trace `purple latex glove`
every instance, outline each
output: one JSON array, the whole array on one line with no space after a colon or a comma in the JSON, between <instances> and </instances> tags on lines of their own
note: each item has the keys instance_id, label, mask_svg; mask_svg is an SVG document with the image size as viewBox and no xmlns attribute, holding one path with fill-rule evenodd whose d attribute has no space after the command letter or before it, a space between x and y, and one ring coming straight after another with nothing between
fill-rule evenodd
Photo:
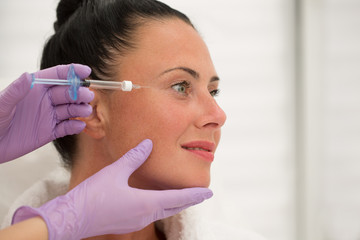
<instances>
[{"instance_id":1,"label":"purple latex glove","mask_svg":"<svg viewBox=\"0 0 360 240\"><path fill-rule=\"evenodd\" d=\"M14 159L32 151L50 142L55 139L66 135L77 134L81 132L85 126L84 122L77 120L71 120L68 118L81 117L86 117L91 114L92 108L88 103L93 99L94 95L89 89L80 87L77 100L73 101L68 92L69 86L36 85L31 89L32 78L29 73L25 73L0 93L0 163L6 162ZM40 71L33 74L38 78L61 79L66 79L68 70L70 65L61 65ZM86 66L78 64L73 64L76 74L82 79L88 77L91 72L90 68Z\"/></svg>"},{"instance_id":2,"label":"purple latex glove","mask_svg":"<svg viewBox=\"0 0 360 240\"><path fill-rule=\"evenodd\" d=\"M167 190L159 191L138 189L129 187L128 183L128 179L133 172L147 159L152 149L152 144L151 140L145 140L136 147L128 152L121 158L117 161L101 170L81 183L65 195L56 198L50 201L39 208L21 207L14 214L12 224L16 223L35 216L41 216L47 224L50 240L69 239L78 239L107 234L123 234L138 231L154 221L171 216L190 206L197 204L212 196L211 190L204 188L191 188L179 190Z\"/></svg>"}]
</instances>

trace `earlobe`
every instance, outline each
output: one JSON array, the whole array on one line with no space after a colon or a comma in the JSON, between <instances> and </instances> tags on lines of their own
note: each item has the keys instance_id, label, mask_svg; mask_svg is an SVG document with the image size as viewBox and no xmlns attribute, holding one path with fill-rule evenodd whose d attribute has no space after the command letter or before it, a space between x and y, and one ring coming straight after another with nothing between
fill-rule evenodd
<instances>
[{"instance_id":1,"label":"earlobe","mask_svg":"<svg viewBox=\"0 0 360 240\"><path fill-rule=\"evenodd\" d=\"M104 125L104 119L102 115L102 113L98 106L94 103L90 104L93 106L93 111L89 117L83 118L77 118L80 120L86 123L86 126L83 132L91 137L96 139L100 139L104 137L105 136Z\"/></svg>"}]
</instances>

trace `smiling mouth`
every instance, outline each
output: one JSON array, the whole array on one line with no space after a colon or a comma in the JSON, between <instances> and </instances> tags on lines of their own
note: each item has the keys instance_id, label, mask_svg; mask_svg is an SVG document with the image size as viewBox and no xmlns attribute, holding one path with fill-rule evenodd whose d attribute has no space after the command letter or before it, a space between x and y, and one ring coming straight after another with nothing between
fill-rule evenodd
<instances>
[{"instance_id":1,"label":"smiling mouth","mask_svg":"<svg viewBox=\"0 0 360 240\"><path fill-rule=\"evenodd\" d=\"M210 150L198 147L193 147L195 148L190 147L186 147L182 146L183 149L190 150L203 151L208 152L212 152Z\"/></svg>"},{"instance_id":2,"label":"smiling mouth","mask_svg":"<svg viewBox=\"0 0 360 240\"><path fill-rule=\"evenodd\" d=\"M194 141L182 145L181 147L185 150L204 160L209 161L207 162L212 162L214 159L215 144L211 142L205 141Z\"/></svg>"}]
</instances>

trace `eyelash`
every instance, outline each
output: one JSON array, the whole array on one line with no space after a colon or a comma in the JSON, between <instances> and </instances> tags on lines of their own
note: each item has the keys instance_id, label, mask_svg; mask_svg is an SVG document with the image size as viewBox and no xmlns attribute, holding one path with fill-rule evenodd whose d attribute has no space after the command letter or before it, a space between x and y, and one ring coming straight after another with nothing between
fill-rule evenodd
<instances>
[{"instance_id":1,"label":"eyelash","mask_svg":"<svg viewBox=\"0 0 360 240\"><path fill-rule=\"evenodd\" d=\"M182 95L188 95L189 93L187 91L191 88L191 84L189 82L184 80L184 81L177 83L171 86L171 88L172 88L177 92ZM217 89L210 91L210 95L213 97L217 97L219 95L220 91L220 89ZM179 92L178 89L176 89L174 88L178 86L183 86L185 91L185 92Z\"/></svg>"},{"instance_id":2,"label":"eyelash","mask_svg":"<svg viewBox=\"0 0 360 240\"><path fill-rule=\"evenodd\" d=\"M188 94L187 91L190 87L190 83L186 81L182 81L182 82L177 83L171 86L171 88L175 90L176 92L181 94L182 95L186 95ZM183 86L185 91L186 92L180 92L179 89L174 88L176 87L180 87Z\"/></svg>"},{"instance_id":3,"label":"eyelash","mask_svg":"<svg viewBox=\"0 0 360 240\"><path fill-rule=\"evenodd\" d=\"M210 93L212 97L217 97L220 93L220 89L214 89L216 90L212 90Z\"/></svg>"}]
</instances>

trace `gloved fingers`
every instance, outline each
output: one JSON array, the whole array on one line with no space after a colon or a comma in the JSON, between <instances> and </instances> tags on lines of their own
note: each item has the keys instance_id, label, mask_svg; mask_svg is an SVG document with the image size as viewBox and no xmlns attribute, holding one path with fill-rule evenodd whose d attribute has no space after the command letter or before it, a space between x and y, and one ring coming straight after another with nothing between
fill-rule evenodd
<instances>
[{"instance_id":1,"label":"gloved fingers","mask_svg":"<svg viewBox=\"0 0 360 240\"><path fill-rule=\"evenodd\" d=\"M71 63L67 65L60 65L45 69L39 71L35 73L34 73L37 78L59 79L63 79L66 80L67 78L68 71L70 67ZM79 77L81 79L87 78L90 74L91 70L88 66L80 64L72 64L74 67L75 72Z\"/></svg>"},{"instance_id":2,"label":"gloved fingers","mask_svg":"<svg viewBox=\"0 0 360 240\"><path fill-rule=\"evenodd\" d=\"M128 179L132 173L144 163L150 154L152 150L152 141L149 139L145 139L139 144L134 148L127 152L127 153L114 163L116 165L120 165L122 173L121 171L122 176L124 179Z\"/></svg>"},{"instance_id":3,"label":"gloved fingers","mask_svg":"<svg viewBox=\"0 0 360 240\"><path fill-rule=\"evenodd\" d=\"M92 101L94 97L94 93L87 88L85 87L80 87L78 91L78 96L76 101L72 100L69 93L69 86L56 86L49 88L49 94L51 101L53 105L58 105L70 103L88 103Z\"/></svg>"},{"instance_id":4,"label":"gloved fingers","mask_svg":"<svg viewBox=\"0 0 360 240\"><path fill-rule=\"evenodd\" d=\"M16 104L20 102L27 95L31 88L31 75L28 73L24 73L16 80L7 87L7 88L0 92L1 105L0 108L0 114L3 113L8 115L12 111Z\"/></svg>"},{"instance_id":5,"label":"gloved fingers","mask_svg":"<svg viewBox=\"0 0 360 240\"><path fill-rule=\"evenodd\" d=\"M157 209L151 219L149 219L151 222L172 216L178 213L187 208L200 203L209 198L213 195L211 190L206 188L186 188L188 189L176 190L172 190L158 191L154 194L159 194L155 200L160 202L160 208Z\"/></svg>"},{"instance_id":6,"label":"gloved fingers","mask_svg":"<svg viewBox=\"0 0 360 240\"><path fill-rule=\"evenodd\" d=\"M117 186L125 187L131 190L128 185L128 180L130 176L137 168L143 164L150 154L152 149L152 141L148 139L145 139L135 147L126 153L119 159L113 163L105 167L96 173L90 178L88 180L90 181L96 179L101 179L105 176L111 176L112 182L117 184ZM135 191L141 191L138 193L143 193L142 190L135 189ZM114 186L116 184L111 184ZM98 176L98 178L95 177ZM147 196L147 194L144 195Z\"/></svg>"},{"instance_id":7,"label":"gloved fingers","mask_svg":"<svg viewBox=\"0 0 360 240\"><path fill-rule=\"evenodd\" d=\"M84 117L88 117L92 112L92 107L88 104L63 104L65 105L60 105L55 107L56 118L57 122L58 123L64 120L71 119L69 118Z\"/></svg>"},{"instance_id":8,"label":"gloved fingers","mask_svg":"<svg viewBox=\"0 0 360 240\"><path fill-rule=\"evenodd\" d=\"M187 207L188 206L196 205L213 196L213 194L211 190L207 188L200 188L197 187L193 188L189 188L178 190L170 190L158 191L157 194L158 192L157 200L159 201L160 205L164 210L168 210Z\"/></svg>"},{"instance_id":9,"label":"gloved fingers","mask_svg":"<svg viewBox=\"0 0 360 240\"><path fill-rule=\"evenodd\" d=\"M65 120L67 121L63 121L56 125L54 131L55 138L58 138L63 137L67 135L71 135L78 134L85 128L86 124L83 122L79 120Z\"/></svg>"}]
</instances>

